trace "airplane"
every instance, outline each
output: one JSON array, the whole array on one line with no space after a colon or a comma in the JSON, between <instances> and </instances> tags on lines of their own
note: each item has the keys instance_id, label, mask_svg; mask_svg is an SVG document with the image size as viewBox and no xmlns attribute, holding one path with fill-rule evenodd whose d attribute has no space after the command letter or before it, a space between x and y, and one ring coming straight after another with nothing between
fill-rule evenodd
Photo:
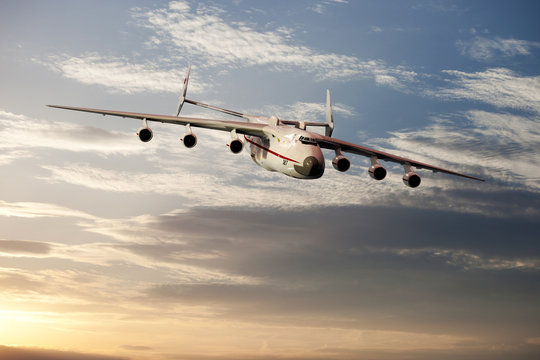
<instances>
[{"instance_id":1,"label":"airplane","mask_svg":"<svg viewBox=\"0 0 540 360\"><path fill-rule=\"evenodd\" d=\"M413 160L342 140L333 138L334 123L330 91L326 91L326 122L320 122L283 120L274 115L269 117L245 114L192 100L186 98L191 67L188 67L177 106L176 116L150 114L76 107L55 105L46 105L55 108L101 114L142 120L142 126L136 133L142 142L149 142L153 137L153 133L148 124L151 121L185 126L185 132L181 140L188 149L197 145L197 138L191 128L205 128L229 132L231 137L227 144L232 153L239 154L244 148L244 141L254 162L269 171L276 171L296 179L317 179L323 175L325 168L325 159L321 149L334 150L335 154L331 164L337 171L344 172L350 168L350 161L343 153L350 153L369 157L371 162L368 173L375 180L383 180L388 173L379 160L401 164L404 168L403 183L409 187L416 188L421 184L421 177L416 173L416 169L425 169L480 181L485 181L479 178ZM244 121L233 121L179 116L185 102L186 103L217 111L244 119ZM325 127L325 135L306 130L307 127Z\"/></svg>"}]
</instances>

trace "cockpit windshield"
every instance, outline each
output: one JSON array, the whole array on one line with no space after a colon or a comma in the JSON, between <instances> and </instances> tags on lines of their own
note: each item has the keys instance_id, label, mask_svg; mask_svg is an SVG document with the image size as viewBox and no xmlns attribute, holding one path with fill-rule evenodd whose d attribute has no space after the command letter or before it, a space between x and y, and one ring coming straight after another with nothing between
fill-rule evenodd
<instances>
[{"instance_id":1,"label":"cockpit windshield","mask_svg":"<svg viewBox=\"0 0 540 360\"><path fill-rule=\"evenodd\" d=\"M303 136L299 136L298 140L302 143L304 144L313 145L317 145L317 144L316 140L310 137Z\"/></svg>"}]
</instances>

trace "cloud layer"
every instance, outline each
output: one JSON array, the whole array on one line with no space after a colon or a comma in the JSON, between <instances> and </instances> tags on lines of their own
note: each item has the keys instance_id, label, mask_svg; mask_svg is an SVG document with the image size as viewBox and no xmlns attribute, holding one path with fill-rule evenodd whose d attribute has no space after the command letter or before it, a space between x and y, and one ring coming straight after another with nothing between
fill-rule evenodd
<instances>
[{"instance_id":1,"label":"cloud layer","mask_svg":"<svg viewBox=\"0 0 540 360\"><path fill-rule=\"evenodd\" d=\"M486 356L487 349L507 344L507 354L528 354L537 329L530 320L540 317L534 305L540 294L531 287L540 271L535 222L527 219L497 219L446 212L373 207L325 208L301 212L203 208L157 215L118 219L84 218L78 228L106 236L107 241L77 244L61 241L49 244L48 252L26 252L24 257L11 258L4 253L0 279L3 294L9 294L12 303L40 304L41 313L32 313L22 308L18 312L0 313L3 322L10 325L17 316L31 316L54 335L59 327L68 330L92 327L97 332L86 334L91 339L105 331L99 319L108 319L104 324L123 328L124 338L116 339L119 352L138 353L158 348L163 350L182 341L186 353L209 354L195 338L201 330L216 346L216 339L223 339L236 357L251 354L266 343L269 356L309 355L316 358L349 354L353 358L367 351L384 358L387 347L422 357L422 352L460 353ZM44 263L38 271L26 270L27 259ZM164 326L181 335L172 337L162 330ZM10 249L20 249L22 242L8 242ZM56 259L55 267L47 267L45 259ZM81 324L70 319L74 313L85 322ZM159 337L147 335L149 330L160 333ZM116 313L120 320L110 319L109 313ZM62 304L58 303L57 292L62 294ZM520 228L519 238L512 232ZM394 226L385 226L391 218ZM329 344L325 351L320 344Z\"/></svg>"}]
</instances>

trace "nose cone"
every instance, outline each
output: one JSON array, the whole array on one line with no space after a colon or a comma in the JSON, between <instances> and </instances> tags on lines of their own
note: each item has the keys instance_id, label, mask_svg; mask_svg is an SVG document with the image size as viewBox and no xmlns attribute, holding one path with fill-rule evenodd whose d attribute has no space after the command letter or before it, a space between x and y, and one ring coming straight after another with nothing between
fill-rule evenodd
<instances>
[{"instance_id":1,"label":"nose cone","mask_svg":"<svg viewBox=\"0 0 540 360\"><path fill-rule=\"evenodd\" d=\"M319 178L323 175L324 171L324 161L319 161L316 157L312 156L307 156L304 161L302 165L295 165L294 167L297 172L305 177L314 179Z\"/></svg>"}]
</instances>

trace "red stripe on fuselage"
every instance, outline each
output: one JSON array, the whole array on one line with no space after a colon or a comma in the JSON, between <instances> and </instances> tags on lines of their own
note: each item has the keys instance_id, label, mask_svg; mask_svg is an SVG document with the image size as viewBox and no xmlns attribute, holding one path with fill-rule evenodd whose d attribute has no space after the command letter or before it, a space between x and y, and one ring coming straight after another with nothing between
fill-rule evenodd
<instances>
[{"instance_id":1,"label":"red stripe on fuselage","mask_svg":"<svg viewBox=\"0 0 540 360\"><path fill-rule=\"evenodd\" d=\"M245 136L247 135L244 135L245 140L249 142L251 144L276 156L285 160L294 162L295 163L299 163L298 161L288 158L273 151L268 148L264 147L263 146L252 141Z\"/></svg>"}]
</instances>

